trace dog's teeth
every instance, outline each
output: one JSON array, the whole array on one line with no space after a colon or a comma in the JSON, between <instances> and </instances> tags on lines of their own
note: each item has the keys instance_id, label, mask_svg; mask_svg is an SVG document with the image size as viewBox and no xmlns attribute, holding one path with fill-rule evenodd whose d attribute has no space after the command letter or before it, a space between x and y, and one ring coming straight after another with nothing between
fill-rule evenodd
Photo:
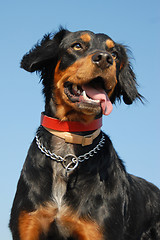
<instances>
[{"instance_id":1,"label":"dog's teeth","mask_svg":"<svg viewBox=\"0 0 160 240\"><path fill-rule=\"evenodd\" d=\"M100 103L100 100L92 100L96 103Z\"/></svg>"},{"instance_id":2,"label":"dog's teeth","mask_svg":"<svg viewBox=\"0 0 160 240\"><path fill-rule=\"evenodd\" d=\"M87 96L85 91L82 92L82 93L84 100L89 100L89 98Z\"/></svg>"},{"instance_id":3,"label":"dog's teeth","mask_svg":"<svg viewBox=\"0 0 160 240\"><path fill-rule=\"evenodd\" d=\"M74 90L75 94L76 94L80 95L81 93L80 89L78 89L78 86L74 84L73 86L72 84L72 89Z\"/></svg>"},{"instance_id":4,"label":"dog's teeth","mask_svg":"<svg viewBox=\"0 0 160 240\"><path fill-rule=\"evenodd\" d=\"M95 100L91 99L92 101L96 103L100 103L100 100Z\"/></svg>"},{"instance_id":5,"label":"dog's teeth","mask_svg":"<svg viewBox=\"0 0 160 240\"><path fill-rule=\"evenodd\" d=\"M82 92L82 93L84 100L85 100L91 103L91 102L98 103L101 101L99 100L94 100L90 98L88 98L85 91Z\"/></svg>"},{"instance_id":6,"label":"dog's teeth","mask_svg":"<svg viewBox=\"0 0 160 240\"><path fill-rule=\"evenodd\" d=\"M77 85L73 85L72 87L75 92L79 92L78 91Z\"/></svg>"}]
</instances>

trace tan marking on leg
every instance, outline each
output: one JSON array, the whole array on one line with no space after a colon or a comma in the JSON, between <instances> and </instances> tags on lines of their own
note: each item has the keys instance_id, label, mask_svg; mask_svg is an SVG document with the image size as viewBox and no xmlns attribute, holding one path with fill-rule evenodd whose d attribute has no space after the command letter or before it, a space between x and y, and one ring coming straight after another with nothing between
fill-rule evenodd
<instances>
[{"instance_id":1,"label":"tan marking on leg","mask_svg":"<svg viewBox=\"0 0 160 240\"><path fill-rule=\"evenodd\" d=\"M23 240L39 240L41 234L47 234L48 231L51 223L54 221L56 213L57 213L57 208L56 208L52 205L47 204L49 205L45 206L41 206L40 208L33 212L28 212L24 211L20 213L19 220L19 229L20 239Z\"/></svg>"}]
</instances>

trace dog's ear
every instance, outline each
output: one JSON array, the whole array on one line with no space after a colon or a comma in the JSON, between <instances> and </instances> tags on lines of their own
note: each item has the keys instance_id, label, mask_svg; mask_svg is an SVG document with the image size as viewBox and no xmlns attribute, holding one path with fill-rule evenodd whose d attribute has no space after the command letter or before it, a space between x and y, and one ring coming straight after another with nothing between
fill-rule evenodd
<instances>
[{"instance_id":1,"label":"dog's ear","mask_svg":"<svg viewBox=\"0 0 160 240\"><path fill-rule=\"evenodd\" d=\"M126 104L131 105L134 100L138 99L142 101L142 97L143 98L139 93L137 89L138 85L136 81L136 78L135 73L134 73L128 58L128 53L127 55L128 50L126 47L119 44L119 46L118 46L121 53L121 63L120 70L118 76L118 83L116 87L117 96L114 97L120 99L120 96L123 96L123 100Z\"/></svg>"},{"instance_id":2,"label":"dog's ear","mask_svg":"<svg viewBox=\"0 0 160 240\"><path fill-rule=\"evenodd\" d=\"M119 75L119 82L121 90L121 94L123 95L123 100L127 105L132 104L132 102L136 99L140 97L140 94L138 93L137 86L136 78L134 73L131 67L130 63L127 63L121 70L121 71Z\"/></svg>"},{"instance_id":3,"label":"dog's ear","mask_svg":"<svg viewBox=\"0 0 160 240\"><path fill-rule=\"evenodd\" d=\"M58 53L59 45L62 40L67 33L68 31L64 29L60 29L60 31L54 35L54 37L51 36L51 34L45 35L40 43L37 43L33 49L31 49L27 54L26 53L22 59L21 64L21 68L25 69L27 71L32 72L37 71L41 71L46 64L51 60L57 57Z\"/></svg>"}]
</instances>

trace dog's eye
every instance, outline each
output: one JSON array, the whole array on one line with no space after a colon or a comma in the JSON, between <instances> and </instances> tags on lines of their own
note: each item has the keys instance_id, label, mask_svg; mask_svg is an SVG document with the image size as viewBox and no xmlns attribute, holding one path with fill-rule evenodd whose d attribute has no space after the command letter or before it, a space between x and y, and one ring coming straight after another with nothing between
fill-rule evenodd
<instances>
[{"instance_id":1,"label":"dog's eye","mask_svg":"<svg viewBox=\"0 0 160 240\"><path fill-rule=\"evenodd\" d=\"M74 43L72 46L72 47L75 51L79 51L82 50L82 45L79 43Z\"/></svg>"},{"instance_id":2,"label":"dog's eye","mask_svg":"<svg viewBox=\"0 0 160 240\"><path fill-rule=\"evenodd\" d=\"M118 54L115 50L113 53L112 51L112 55L115 60L119 59L118 58Z\"/></svg>"}]
</instances>

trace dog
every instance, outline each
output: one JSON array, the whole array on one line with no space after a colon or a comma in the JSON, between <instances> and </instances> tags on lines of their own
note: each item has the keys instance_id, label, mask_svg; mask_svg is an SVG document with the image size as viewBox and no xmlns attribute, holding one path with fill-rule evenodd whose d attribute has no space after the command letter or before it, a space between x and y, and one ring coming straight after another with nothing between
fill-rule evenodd
<instances>
[{"instance_id":1,"label":"dog","mask_svg":"<svg viewBox=\"0 0 160 240\"><path fill-rule=\"evenodd\" d=\"M128 174L122 161L117 154L108 136L100 130L102 123L102 115L109 115L112 111L112 104L123 99L125 104L131 104L136 100L144 101L137 88L137 81L129 60L127 47L114 41L108 36L104 34L96 34L90 31L83 31L71 32L61 27L54 35L48 34L24 56L21 62L21 67L27 71L39 73L43 86L43 91L45 98L45 109L41 117L41 124L29 149L19 180L12 208L9 226L14 240L125 240L160 240L160 191L157 187L143 179Z\"/></svg>"}]
</instances>

